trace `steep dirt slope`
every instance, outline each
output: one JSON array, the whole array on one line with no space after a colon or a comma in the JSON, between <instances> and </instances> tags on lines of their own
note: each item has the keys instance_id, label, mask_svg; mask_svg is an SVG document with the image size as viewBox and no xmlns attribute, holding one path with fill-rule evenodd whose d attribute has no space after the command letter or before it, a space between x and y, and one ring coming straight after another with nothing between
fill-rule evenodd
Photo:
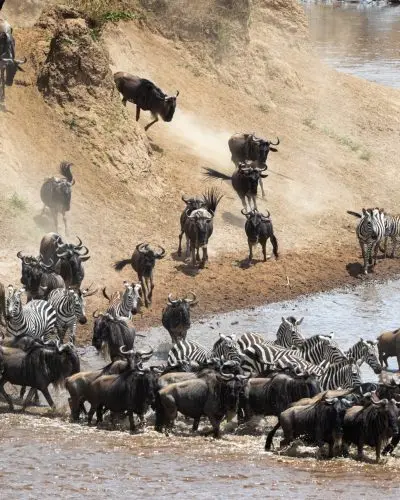
<instances>
[{"instance_id":1,"label":"steep dirt slope","mask_svg":"<svg viewBox=\"0 0 400 500\"><path fill-rule=\"evenodd\" d=\"M118 258L127 257L138 242L148 240L166 246L169 255L157 265L154 308L135 321L140 327L159 321L161 308L169 291L179 294L191 289L198 293L200 302L197 314L256 304L352 282L345 265L358 259L353 220L345 215L345 209L378 204L396 212L398 178L400 93L329 70L316 59L309 44L304 17L296 2L277 1L239 2L245 15L239 18L226 2L210 1L208 7L194 11L192 1L151 2L143 0L144 20L108 25L102 38L110 54L111 70L125 70L151 78L170 94L180 89L177 112L171 124L158 123L145 135L142 127L151 117L144 112L138 125L134 121L134 106L124 109L111 89L109 73L98 91L81 79L70 86L58 83L70 74L67 62L80 54L81 43L89 46L84 58L97 51L107 57L95 39L91 41L83 21L64 19L51 26L45 20L36 28L16 29L18 53L29 56L26 72L7 94L7 111L0 115L0 186L2 214L0 229L4 242L0 249L0 281L18 281L19 263L14 256L19 249L36 254L42 233L52 229L47 219L39 216L41 208L39 192L43 177L56 174L57 163L64 158L74 162L75 183L70 218L71 238L77 233L90 248L92 257L86 266L88 281L94 280L100 286L119 287L122 279L133 275L128 267L119 277L110 266ZM201 173L204 165L232 173L227 140L232 133L245 130L272 138L280 136L279 152L269 155L270 176L265 181L267 197L259 200L259 208L271 210L282 259L247 268L242 260L248 254L239 202L228 183L217 184L225 195L217 212L208 268L197 274L175 256L182 194L200 194L207 186ZM37 90L37 77L46 73L52 93L43 95ZM398 271L398 262L385 262L378 266L379 277ZM89 308L105 305L100 298L92 299ZM221 6L230 14L223 18L218 15ZM56 90L61 88L63 95L57 99ZM162 3L166 9L157 16ZM116 117L110 126L109 115ZM181 22L173 25L178 16Z\"/></svg>"}]
</instances>

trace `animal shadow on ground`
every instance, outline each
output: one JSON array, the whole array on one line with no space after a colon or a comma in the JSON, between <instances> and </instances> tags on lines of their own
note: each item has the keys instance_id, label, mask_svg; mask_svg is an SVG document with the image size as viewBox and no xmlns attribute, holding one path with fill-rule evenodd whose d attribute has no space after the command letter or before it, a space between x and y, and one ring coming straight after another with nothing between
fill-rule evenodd
<instances>
[{"instance_id":1,"label":"animal shadow on ground","mask_svg":"<svg viewBox=\"0 0 400 500\"><path fill-rule=\"evenodd\" d=\"M245 218L244 217L240 217L230 212L224 212L222 215L224 222L228 223L234 226L242 228L244 227Z\"/></svg>"},{"instance_id":2,"label":"animal shadow on ground","mask_svg":"<svg viewBox=\"0 0 400 500\"><path fill-rule=\"evenodd\" d=\"M185 253L186 252L182 251L182 255L180 256L178 256L178 252L176 250L175 252L171 252L170 254L171 258L175 261L182 261L183 257Z\"/></svg>"},{"instance_id":3,"label":"animal shadow on ground","mask_svg":"<svg viewBox=\"0 0 400 500\"><path fill-rule=\"evenodd\" d=\"M4 113L8 113L12 115L14 115L14 112L11 111L7 109L7 108L4 102L0 102L0 111Z\"/></svg>"},{"instance_id":4,"label":"animal shadow on ground","mask_svg":"<svg viewBox=\"0 0 400 500\"><path fill-rule=\"evenodd\" d=\"M175 266L175 268L178 272L179 271L188 276L194 277L202 270L198 267L192 267L191 264L182 263L182 264Z\"/></svg>"},{"instance_id":5,"label":"animal shadow on ground","mask_svg":"<svg viewBox=\"0 0 400 500\"><path fill-rule=\"evenodd\" d=\"M241 269L248 269L258 264L260 264L265 263L263 259L255 259L249 260L248 257L245 258L239 261L234 261L234 265L240 268ZM267 255L267 262L272 257Z\"/></svg>"},{"instance_id":6,"label":"animal shadow on ground","mask_svg":"<svg viewBox=\"0 0 400 500\"><path fill-rule=\"evenodd\" d=\"M44 214L41 214L41 213L34 216L33 219L35 223L39 228L47 233L47 232L51 232L55 230L53 226L53 222L49 217Z\"/></svg>"},{"instance_id":7,"label":"animal shadow on ground","mask_svg":"<svg viewBox=\"0 0 400 500\"><path fill-rule=\"evenodd\" d=\"M349 275L355 278L359 278L360 279L364 276L363 269L363 265L359 262L355 262L353 263L349 263L346 265L346 269Z\"/></svg>"}]
</instances>

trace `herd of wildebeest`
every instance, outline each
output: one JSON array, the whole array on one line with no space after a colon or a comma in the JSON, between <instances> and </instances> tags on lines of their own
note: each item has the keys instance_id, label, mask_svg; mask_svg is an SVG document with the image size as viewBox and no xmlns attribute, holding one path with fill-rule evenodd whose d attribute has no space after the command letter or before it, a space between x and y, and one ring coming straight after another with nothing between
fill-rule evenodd
<instances>
[{"instance_id":1,"label":"herd of wildebeest","mask_svg":"<svg viewBox=\"0 0 400 500\"><path fill-rule=\"evenodd\" d=\"M143 426L147 412L155 412L155 429L161 432L171 430L178 413L193 419L193 432L197 432L201 417L208 417L215 438L220 437L222 422L236 416L238 425L243 425L255 415L277 417L277 424L268 432L265 447L269 451L277 428L282 427L283 437L280 444L282 448L297 438L320 447L328 443L328 457L348 454L350 445L356 445L358 458L362 458L364 445L375 447L377 462L382 454L392 453L400 439L399 427L400 385L393 379L384 383L361 382L360 365L365 362L379 375L387 366L387 357L396 356L400 367L400 330L379 335L377 342L360 339L347 351L342 351L330 335L315 335L305 339L299 329L302 320L291 317L283 318L275 339L267 339L256 333L245 333L239 337L220 334L212 348L207 348L188 338L190 327L190 310L198 301L193 291L179 299L170 294L162 315L162 324L171 336L172 346L165 364L151 365L153 349L141 350L135 347L135 331L131 321L141 307L151 306L154 287L153 274L156 262L167 254L165 249L146 242L137 244L131 257L114 263L115 270L120 271L129 263L138 276L138 283L123 281L123 291L109 294L105 288L101 291L108 304L103 312L93 311L93 332L92 345L110 361L103 369L80 372L80 360L75 344L77 325L87 323L85 298L98 292L94 287L83 288L85 262L90 258L89 250L78 237L77 243L72 243L58 235L58 215L62 214L67 235L68 231L66 214L70 209L72 189L75 182L69 161L60 163L60 175L45 179L40 192L44 214L50 213L56 231L43 236L37 255L16 254L21 263L21 288L0 285L0 327L3 337L0 344L0 391L12 411L15 403L5 389L6 382L19 386L24 410L42 392L49 406L56 407L47 387L65 385L68 392L72 421L77 422L86 418L90 426L95 413L98 424L109 411L112 423L117 418L129 417L131 432L136 430L135 414ZM249 250L249 262L253 259L253 247L260 242L266 262L266 243L270 238L274 255L278 259L278 247L269 212L263 214L257 210L256 197L259 183L264 197L262 180L266 175L268 153L278 145L249 133L232 135L228 144L235 170L231 177L208 168L204 174L209 178L230 179L242 202ZM178 256L182 254L182 239L185 234L187 265L204 267L208 259L207 245L213 231L213 221L221 196L217 189L211 187L200 197L182 197L185 207L181 214ZM136 121L142 110L151 112L154 118L146 130L161 118L168 123L173 118L178 95L168 96L150 81L120 71L114 75L115 83L124 100L136 104ZM363 253L366 272L380 243L390 236L384 212L377 209L367 209L361 214L350 212L361 219L357 233ZM10 24L0 20L0 51L1 101L5 98L4 87L12 84L16 72L24 61L15 59L15 44Z\"/></svg>"}]
</instances>

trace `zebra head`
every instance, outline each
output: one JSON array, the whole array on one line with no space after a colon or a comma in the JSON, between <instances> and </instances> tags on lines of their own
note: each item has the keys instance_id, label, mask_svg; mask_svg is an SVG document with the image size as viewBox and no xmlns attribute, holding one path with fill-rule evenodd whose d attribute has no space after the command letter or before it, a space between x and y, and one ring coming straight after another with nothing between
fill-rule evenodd
<instances>
[{"instance_id":1,"label":"zebra head","mask_svg":"<svg viewBox=\"0 0 400 500\"><path fill-rule=\"evenodd\" d=\"M296 320L292 315L286 318L282 317L282 322L278 330L276 343L284 347L288 348L295 347L299 347L303 344L305 340L299 331L298 327L302 322L304 318L303 316L300 320Z\"/></svg>"},{"instance_id":2,"label":"zebra head","mask_svg":"<svg viewBox=\"0 0 400 500\"><path fill-rule=\"evenodd\" d=\"M220 337L214 345L212 349L211 357L215 356L225 361L241 361L242 357L240 353L240 349L238 343L237 343L235 334L229 335L225 335L220 332Z\"/></svg>"},{"instance_id":3,"label":"zebra head","mask_svg":"<svg viewBox=\"0 0 400 500\"><path fill-rule=\"evenodd\" d=\"M383 236L382 231L384 232L385 224L385 218L384 209L374 208L364 209L363 207L362 212L362 216L358 228L357 232L362 239L369 238L376 240Z\"/></svg>"},{"instance_id":4,"label":"zebra head","mask_svg":"<svg viewBox=\"0 0 400 500\"><path fill-rule=\"evenodd\" d=\"M122 297L121 301L124 310L129 310L133 315L137 314L139 308L139 304L141 300L141 296L142 288L141 284L129 283L128 281L124 281L125 290Z\"/></svg>"},{"instance_id":5,"label":"zebra head","mask_svg":"<svg viewBox=\"0 0 400 500\"><path fill-rule=\"evenodd\" d=\"M377 346L377 342L371 341L366 341L361 338L360 337L360 341L356 344L361 344L361 352L360 350L361 355L359 359L361 360L360 365L365 361L371 368L375 374L380 374L383 369L379 361L378 357Z\"/></svg>"},{"instance_id":6,"label":"zebra head","mask_svg":"<svg viewBox=\"0 0 400 500\"><path fill-rule=\"evenodd\" d=\"M21 295L25 292L25 288L20 288L22 289L16 290L12 285L8 285L8 296L6 300L6 320L10 321L15 318L21 313L22 309L22 304Z\"/></svg>"}]
</instances>

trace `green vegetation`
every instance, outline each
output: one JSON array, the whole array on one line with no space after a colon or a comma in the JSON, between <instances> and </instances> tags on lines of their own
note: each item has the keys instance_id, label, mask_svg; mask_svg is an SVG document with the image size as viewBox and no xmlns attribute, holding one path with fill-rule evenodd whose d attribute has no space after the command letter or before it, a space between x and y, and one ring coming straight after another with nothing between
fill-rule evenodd
<instances>
[{"instance_id":1,"label":"green vegetation","mask_svg":"<svg viewBox=\"0 0 400 500\"><path fill-rule=\"evenodd\" d=\"M14 192L12 196L8 198L7 203L12 212L25 212L27 209L27 205L26 201L15 192Z\"/></svg>"},{"instance_id":2,"label":"green vegetation","mask_svg":"<svg viewBox=\"0 0 400 500\"><path fill-rule=\"evenodd\" d=\"M140 13L133 10L135 2L133 1L129 2L129 7L127 6L127 2L122 0L68 0L69 5L86 14L92 23L92 36L95 41L99 38L101 29L106 23L111 22L127 21L141 18L143 16Z\"/></svg>"}]
</instances>

